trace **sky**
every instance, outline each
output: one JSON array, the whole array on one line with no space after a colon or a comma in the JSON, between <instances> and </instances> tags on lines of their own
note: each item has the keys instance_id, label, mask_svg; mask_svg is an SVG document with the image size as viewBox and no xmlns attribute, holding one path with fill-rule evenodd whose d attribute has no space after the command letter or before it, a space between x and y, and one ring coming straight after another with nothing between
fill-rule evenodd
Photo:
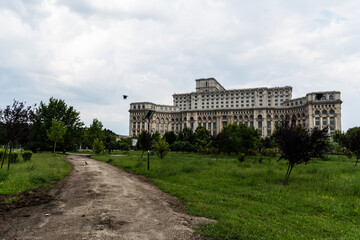
<instances>
[{"instance_id":1,"label":"sky","mask_svg":"<svg viewBox=\"0 0 360 240\"><path fill-rule=\"evenodd\" d=\"M31 105L49 102L50 97L61 99L80 112L81 119L88 127L95 117L107 128L119 134L129 135L129 103L144 101L171 105L173 93L186 93L195 91L195 79L214 77L227 89L293 86L293 98L305 96L308 92L325 91L341 91L342 103L342 130L360 125L360 1L356 0L301 0L259 0L255 1L235 0L199 0L193 1L161 0L0 0L0 109L12 104L14 99ZM129 96L127 100L122 99L124 94Z\"/></svg>"}]
</instances>

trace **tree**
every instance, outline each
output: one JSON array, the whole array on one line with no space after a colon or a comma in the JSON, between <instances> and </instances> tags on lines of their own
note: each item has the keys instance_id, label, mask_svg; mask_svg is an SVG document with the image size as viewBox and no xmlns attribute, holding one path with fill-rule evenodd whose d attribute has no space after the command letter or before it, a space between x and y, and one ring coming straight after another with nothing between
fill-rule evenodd
<instances>
[{"instance_id":1,"label":"tree","mask_svg":"<svg viewBox=\"0 0 360 240\"><path fill-rule=\"evenodd\" d=\"M67 130L67 128L63 122L59 122L53 119L52 122L52 124L49 131L47 131L47 135L52 142L53 140L54 144L53 152L55 155L56 147L56 143L58 142L62 142L64 138L64 136Z\"/></svg>"},{"instance_id":2,"label":"tree","mask_svg":"<svg viewBox=\"0 0 360 240\"><path fill-rule=\"evenodd\" d=\"M102 141L105 140L105 135L103 131L103 126L102 122L95 118L92 122L89 128L85 128L84 135L84 145L89 146L87 147L91 146L96 138Z\"/></svg>"},{"instance_id":3,"label":"tree","mask_svg":"<svg viewBox=\"0 0 360 240\"><path fill-rule=\"evenodd\" d=\"M356 161L355 166L357 166L360 156L360 128L358 127L356 128L349 129L345 135L344 144L347 149L356 157Z\"/></svg>"},{"instance_id":4,"label":"tree","mask_svg":"<svg viewBox=\"0 0 360 240\"><path fill-rule=\"evenodd\" d=\"M9 148L9 155L10 155L15 143L18 142L22 143L26 141L28 135L30 130L29 126L34 116L31 106L26 107L25 103L14 100L13 104L11 106L9 105L3 110L0 109L1 137L2 135L3 140ZM2 168L5 160L6 148L5 149L5 153L2 160L1 167ZM8 170L10 167L10 159L8 159Z\"/></svg>"},{"instance_id":5,"label":"tree","mask_svg":"<svg viewBox=\"0 0 360 240\"><path fill-rule=\"evenodd\" d=\"M144 152L149 150L151 145L151 136L146 130L142 130L138 136L138 145L142 152L141 159L143 156Z\"/></svg>"},{"instance_id":6,"label":"tree","mask_svg":"<svg viewBox=\"0 0 360 240\"><path fill-rule=\"evenodd\" d=\"M169 143L169 145L173 144L177 139L177 137L174 131L168 131L167 133L166 131L163 137L164 140Z\"/></svg>"},{"instance_id":7,"label":"tree","mask_svg":"<svg viewBox=\"0 0 360 240\"><path fill-rule=\"evenodd\" d=\"M166 141L162 139L158 139L158 141L155 141L153 146L157 154L161 159L165 156L169 149L169 145Z\"/></svg>"},{"instance_id":8,"label":"tree","mask_svg":"<svg viewBox=\"0 0 360 240\"><path fill-rule=\"evenodd\" d=\"M238 124L234 123L223 127L222 131L218 135L215 140L216 147L219 147L221 152L228 153L228 154L233 153L246 153L250 150L256 150L260 144L260 138L258 132L252 128L250 128L243 124Z\"/></svg>"},{"instance_id":9,"label":"tree","mask_svg":"<svg viewBox=\"0 0 360 240\"><path fill-rule=\"evenodd\" d=\"M204 127L200 126L195 130L195 132L196 144L198 152L206 153L211 145L211 143L209 135L210 135L208 131Z\"/></svg>"},{"instance_id":10,"label":"tree","mask_svg":"<svg viewBox=\"0 0 360 240\"><path fill-rule=\"evenodd\" d=\"M110 154L113 149L116 148L116 134L110 130L108 129L104 129L103 132L104 137L105 141L105 148L108 150L109 154Z\"/></svg>"},{"instance_id":11,"label":"tree","mask_svg":"<svg viewBox=\"0 0 360 240\"><path fill-rule=\"evenodd\" d=\"M64 136L64 140L59 146L64 149L73 149L80 145L83 132L83 124L80 120L80 113L75 110L72 106L67 106L64 100L54 99L56 98L50 98L48 104L41 102L39 106L36 110L35 117L33 122L34 138L34 145L42 150L46 150L51 149L52 144L51 140L47 136L47 131L49 131L51 127L53 119L59 122L63 122L67 129L67 130Z\"/></svg>"},{"instance_id":12,"label":"tree","mask_svg":"<svg viewBox=\"0 0 360 240\"><path fill-rule=\"evenodd\" d=\"M310 161L312 156L316 156L323 152L326 145L324 142L327 138L327 130L318 130L314 129L312 132L305 128L299 125L296 125L296 120L295 116L290 120L288 116L276 128L274 134L274 138L280 150L281 155L279 160L284 159L288 161L288 167L283 184L287 185L291 173L294 166L298 164L307 163Z\"/></svg>"},{"instance_id":13,"label":"tree","mask_svg":"<svg viewBox=\"0 0 360 240\"><path fill-rule=\"evenodd\" d=\"M102 141L97 138L95 138L93 142L93 153L94 151L97 155L98 154L103 151L105 147L104 146Z\"/></svg>"}]
</instances>

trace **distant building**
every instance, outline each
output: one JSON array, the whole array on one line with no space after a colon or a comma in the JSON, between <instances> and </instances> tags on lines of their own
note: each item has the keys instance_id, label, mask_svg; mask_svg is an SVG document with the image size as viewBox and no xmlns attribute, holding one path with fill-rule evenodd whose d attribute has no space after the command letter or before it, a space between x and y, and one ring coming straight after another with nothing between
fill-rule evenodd
<instances>
[{"instance_id":1,"label":"distant building","mask_svg":"<svg viewBox=\"0 0 360 240\"><path fill-rule=\"evenodd\" d=\"M258 88L226 90L216 79L212 78L207 79L196 79L196 92L179 94L179 93L173 94L173 105L160 105L149 102L138 102L130 104L129 135L134 137L143 130L148 130L148 122L142 118L147 110L151 110L155 111L150 120L150 131L154 132L159 131L162 135L168 131L178 132L185 127L189 127L195 130L199 126L203 126L213 135L218 134L225 125L233 123L242 123L258 130L262 137L270 136L275 129L276 124L282 120L287 115L291 116L295 115L297 119L297 124L310 128L317 127L322 128L329 125L329 133L333 134L335 130L341 130L341 106L342 102L340 97L341 93L338 91L317 92L309 93L304 97L292 99L292 86L268 88L266 87Z\"/></svg>"}]
</instances>

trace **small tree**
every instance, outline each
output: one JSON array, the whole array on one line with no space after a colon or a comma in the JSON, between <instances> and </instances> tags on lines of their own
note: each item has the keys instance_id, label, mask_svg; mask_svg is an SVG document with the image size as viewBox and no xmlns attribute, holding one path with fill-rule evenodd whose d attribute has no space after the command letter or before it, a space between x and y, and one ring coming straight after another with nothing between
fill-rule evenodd
<instances>
[{"instance_id":1,"label":"small tree","mask_svg":"<svg viewBox=\"0 0 360 240\"><path fill-rule=\"evenodd\" d=\"M153 146L158 156L162 159L167 153L169 149L169 145L165 140L161 139L158 139L160 140L154 142Z\"/></svg>"},{"instance_id":2,"label":"small tree","mask_svg":"<svg viewBox=\"0 0 360 240\"><path fill-rule=\"evenodd\" d=\"M2 135L3 140L7 143L6 146L9 147L9 155L10 155L13 147L16 142L24 142L29 134L30 130L29 125L32 120L34 116L31 106L25 107L24 103L15 100L11 106L9 105L3 110L0 109L1 137ZM4 163L7 149L5 147L5 153L2 160L1 167L2 168ZM8 170L10 167L10 160L8 160Z\"/></svg>"},{"instance_id":3,"label":"small tree","mask_svg":"<svg viewBox=\"0 0 360 240\"><path fill-rule=\"evenodd\" d=\"M279 160L284 159L288 161L288 167L285 178L283 184L287 185L291 173L294 166L298 164L307 163L310 161L312 156L318 155L319 154L314 152L322 152L327 145L323 143L327 138L327 130L313 130L312 133L307 129L296 125L296 120L295 115L291 121L288 116L280 125L278 125L274 133L274 138L278 145L280 150L281 155Z\"/></svg>"},{"instance_id":4,"label":"small tree","mask_svg":"<svg viewBox=\"0 0 360 240\"><path fill-rule=\"evenodd\" d=\"M355 166L357 166L360 156L360 128L357 128L357 129L349 131L347 133L345 136L345 147L356 157L356 161Z\"/></svg>"},{"instance_id":5,"label":"small tree","mask_svg":"<svg viewBox=\"0 0 360 240\"><path fill-rule=\"evenodd\" d=\"M53 153L55 154L56 149L56 145L58 142L62 142L64 139L65 134L67 130L67 128L63 122L59 122L54 119L52 120L52 124L49 131L47 131L47 135L50 140L54 142L53 149Z\"/></svg>"},{"instance_id":6,"label":"small tree","mask_svg":"<svg viewBox=\"0 0 360 240\"><path fill-rule=\"evenodd\" d=\"M150 149L151 135L145 130L143 130L138 136L138 145L142 152L141 159L143 156L144 152L149 150Z\"/></svg>"},{"instance_id":7,"label":"small tree","mask_svg":"<svg viewBox=\"0 0 360 240\"><path fill-rule=\"evenodd\" d=\"M105 148L103 142L97 138L95 138L93 142L93 152L96 154L98 154L102 152Z\"/></svg>"}]
</instances>

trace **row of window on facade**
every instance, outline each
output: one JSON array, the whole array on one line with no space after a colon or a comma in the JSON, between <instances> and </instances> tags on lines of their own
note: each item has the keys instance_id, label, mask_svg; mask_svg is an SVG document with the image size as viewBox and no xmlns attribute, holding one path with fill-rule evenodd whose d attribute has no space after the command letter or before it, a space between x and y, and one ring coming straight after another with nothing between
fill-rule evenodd
<instances>
[{"instance_id":1,"label":"row of window on facade","mask_svg":"<svg viewBox=\"0 0 360 240\"><path fill-rule=\"evenodd\" d=\"M249 95L255 95L255 91L252 91L251 94L247 90L246 94L245 92L227 93L221 93L209 95L201 95L202 98L208 97L207 98L211 97L215 97L232 96L237 96L242 95L240 96ZM287 94L290 92L287 90L285 91L277 91L273 92L269 91L267 93L268 97L270 97L269 95L275 94L275 97L282 97L284 96L280 94ZM187 96L179 97L174 98L177 100L179 100L186 99L190 97L189 95L185 95ZM258 94L261 95L264 93L261 91L259 91ZM197 95L192 95L196 98L197 98ZM288 95L285 96L288 97ZM259 97L261 97L260 95ZM278 95L279 94L281 95Z\"/></svg>"}]
</instances>

